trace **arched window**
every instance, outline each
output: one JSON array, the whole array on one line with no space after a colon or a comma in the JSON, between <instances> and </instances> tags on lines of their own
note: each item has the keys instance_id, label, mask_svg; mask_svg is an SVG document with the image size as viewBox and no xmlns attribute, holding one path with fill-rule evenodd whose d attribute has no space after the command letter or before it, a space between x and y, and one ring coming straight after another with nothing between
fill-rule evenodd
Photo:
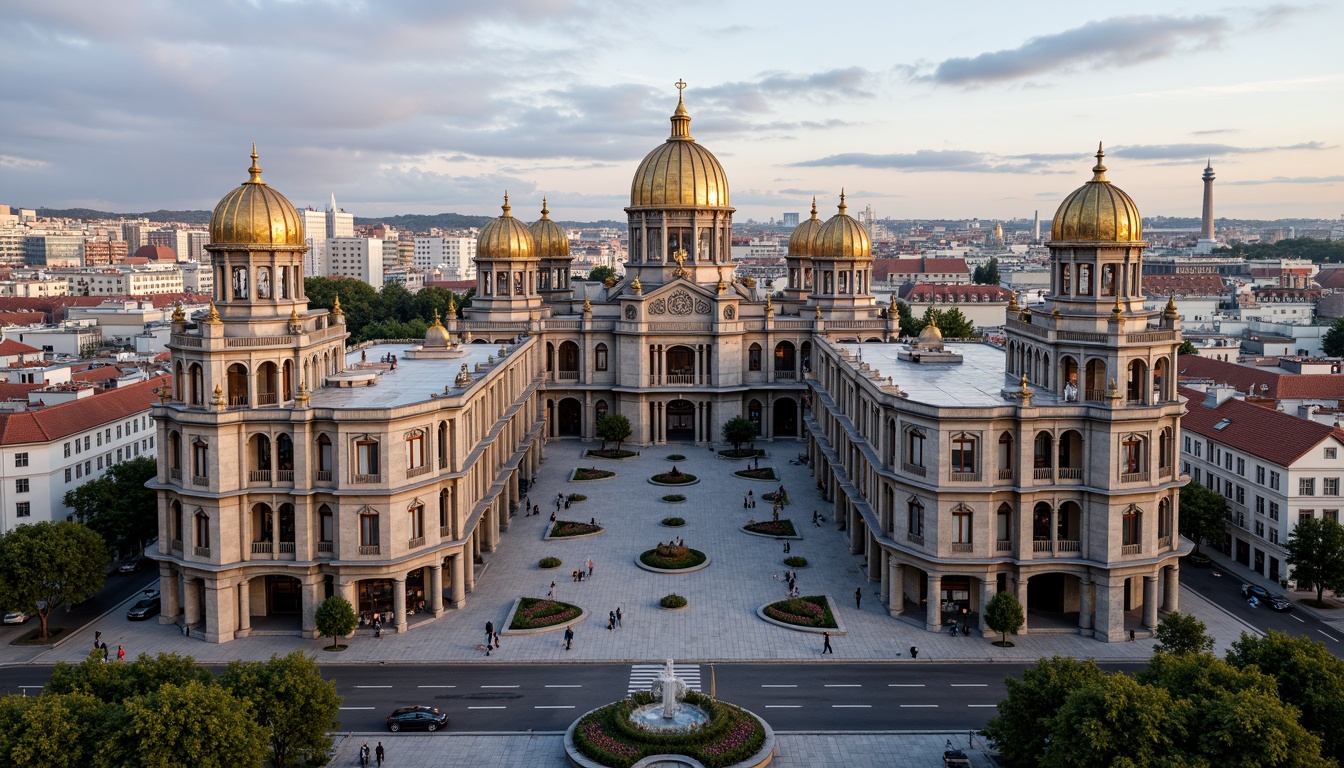
<instances>
[{"instance_id":1,"label":"arched window","mask_svg":"<svg viewBox=\"0 0 1344 768\"><path fill-rule=\"evenodd\" d=\"M254 472L269 472L272 467L272 456L271 441L268 435L258 434L251 437L251 466L248 468ZM268 479L270 477L265 478L253 477L253 480Z\"/></svg>"},{"instance_id":2,"label":"arched window","mask_svg":"<svg viewBox=\"0 0 1344 768\"><path fill-rule=\"evenodd\" d=\"M360 548L360 554L378 554L380 538L379 531L379 515L377 511L369 507L364 507L359 514Z\"/></svg>"},{"instance_id":3,"label":"arched window","mask_svg":"<svg viewBox=\"0 0 1344 768\"><path fill-rule=\"evenodd\" d=\"M440 421L437 430L437 456L440 469L446 469L448 464L449 440L448 426L446 421Z\"/></svg>"},{"instance_id":4,"label":"arched window","mask_svg":"<svg viewBox=\"0 0 1344 768\"><path fill-rule=\"evenodd\" d=\"M170 504L170 533L171 545L173 549L180 551L182 547L183 529L183 510L181 502L175 498Z\"/></svg>"},{"instance_id":5,"label":"arched window","mask_svg":"<svg viewBox=\"0 0 1344 768\"><path fill-rule=\"evenodd\" d=\"M173 393L175 398L180 401L186 399L186 392L184 388L185 379L181 360L174 363Z\"/></svg>"},{"instance_id":6,"label":"arched window","mask_svg":"<svg viewBox=\"0 0 1344 768\"><path fill-rule=\"evenodd\" d=\"M331 552L334 548L334 515L330 507L326 504L322 504L318 510L319 551Z\"/></svg>"},{"instance_id":7,"label":"arched window","mask_svg":"<svg viewBox=\"0 0 1344 768\"><path fill-rule=\"evenodd\" d=\"M776 345L774 353L774 369L778 378L782 374L791 374L795 371L796 363L795 347L790 341L782 341Z\"/></svg>"},{"instance_id":8,"label":"arched window","mask_svg":"<svg viewBox=\"0 0 1344 768\"><path fill-rule=\"evenodd\" d=\"M998 459L999 479L1012 479L1012 472L1014 464L1014 442L1012 434L1008 432L1003 432L998 440Z\"/></svg>"},{"instance_id":9,"label":"arched window","mask_svg":"<svg viewBox=\"0 0 1344 768\"><path fill-rule=\"evenodd\" d=\"M1139 547L1141 543L1142 525L1142 512L1136 505L1130 505L1124 512L1122 516L1122 545L1126 547Z\"/></svg>"},{"instance_id":10,"label":"arched window","mask_svg":"<svg viewBox=\"0 0 1344 768\"><path fill-rule=\"evenodd\" d=\"M762 406L759 400L752 399L747 406L747 418L755 425L757 434L761 434L762 422Z\"/></svg>"},{"instance_id":11,"label":"arched window","mask_svg":"<svg viewBox=\"0 0 1344 768\"><path fill-rule=\"evenodd\" d=\"M603 399L599 399L594 406L594 412L596 421L599 421L607 415L609 410L607 402Z\"/></svg>"},{"instance_id":12,"label":"arched window","mask_svg":"<svg viewBox=\"0 0 1344 768\"><path fill-rule=\"evenodd\" d=\"M294 464L294 459L293 442L289 435L285 434L280 434L276 440L276 465L278 470L282 472L292 472ZM287 478L282 476L280 480L292 480L292 475Z\"/></svg>"},{"instance_id":13,"label":"arched window","mask_svg":"<svg viewBox=\"0 0 1344 768\"><path fill-rule=\"evenodd\" d=\"M1053 437L1048 431L1041 431L1036 436L1034 440L1033 461L1033 465L1035 469L1047 469L1052 467Z\"/></svg>"},{"instance_id":14,"label":"arched window","mask_svg":"<svg viewBox=\"0 0 1344 768\"><path fill-rule=\"evenodd\" d=\"M177 430L171 430L168 435L168 461L172 479L180 479L181 473L181 435Z\"/></svg>"},{"instance_id":15,"label":"arched window","mask_svg":"<svg viewBox=\"0 0 1344 768\"><path fill-rule=\"evenodd\" d=\"M319 480L330 480L333 466L333 448L331 439L326 434L321 434L316 438L317 454L316 461Z\"/></svg>"},{"instance_id":16,"label":"arched window","mask_svg":"<svg viewBox=\"0 0 1344 768\"><path fill-rule=\"evenodd\" d=\"M1158 537L1163 538L1170 537L1173 531L1171 510L1171 506L1168 500L1163 499L1159 501L1158 510Z\"/></svg>"},{"instance_id":17,"label":"arched window","mask_svg":"<svg viewBox=\"0 0 1344 768\"><path fill-rule=\"evenodd\" d=\"M996 550L1001 551L1010 550L1013 537L1012 532L1012 507L1007 503L1002 503L996 513Z\"/></svg>"},{"instance_id":18,"label":"arched window","mask_svg":"<svg viewBox=\"0 0 1344 768\"><path fill-rule=\"evenodd\" d=\"M209 517L203 510L198 509L194 516L193 545L197 556L210 556L210 534Z\"/></svg>"},{"instance_id":19,"label":"arched window","mask_svg":"<svg viewBox=\"0 0 1344 768\"><path fill-rule=\"evenodd\" d=\"M760 344L754 342L749 346L748 353L748 370L754 372L762 370L762 348Z\"/></svg>"},{"instance_id":20,"label":"arched window","mask_svg":"<svg viewBox=\"0 0 1344 768\"><path fill-rule=\"evenodd\" d=\"M594 349L594 366L596 371L608 371L608 350L607 345L603 343L598 343Z\"/></svg>"},{"instance_id":21,"label":"arched window","mask_svg":"<svg viewBox=\"0 0 1344 768\"><path fill-rule=\"evenodd\" d=\"M911 496L907 502L907 534L908 538L922 545L924 530L924 506L918 498Z\"/></svg>"},{"instance_id":22,"label":"arched window","mask_svg":"<svg viewBox=\"0 0 1344 768\"><path fill-rule=\"evenodd\" d=\"M239 363L228 366L226 378L227 384L227 402L230 407L245 406L249 404L248 372L246 367Z\"/></svg>"},{"instance_id":23,"label":"arched window","mask_svg":"<svg viewBox=\"0 0 1344 768\"><path fill-rule=\"evenodd\" d=\"M1174 440L1171 428L1163 428L1159 435L1159 469L1169 469L1173 466L1174 452Z\"/></svg>"},{"instance_id":24,"label":"arched window","mask_svg":"<svg viewBox=\"0 0 1344 768\"><path fill-rule=\"evenodd\" d=\"M197 363L192 363L188 369L189 389L190 403L194 405L203 405L204 391L203 375L201 365Z\"/></svg>"},{"instance_id":25,"label":"arched window","mask_svg":"<svg viewBox=\"0 0 1344 768\"><path fill-rule=\"evenodd\" d=\"M1032 535L1034 541L1049 541L1051 534L1051 521L1053 509L1047 502L1039 502L1033 507L1032 522Z\"/></svg>"}]
</instances>

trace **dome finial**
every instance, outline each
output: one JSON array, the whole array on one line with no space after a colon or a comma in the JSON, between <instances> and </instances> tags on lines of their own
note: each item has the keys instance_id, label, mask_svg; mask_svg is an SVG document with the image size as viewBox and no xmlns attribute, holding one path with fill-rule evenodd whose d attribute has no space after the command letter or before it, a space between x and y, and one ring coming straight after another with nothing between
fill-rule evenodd
<instances>
[{"instance_id":1,"label":"dome finial","mask_svg":"<svg viewBox=\"0 0 1344 768\"><path fill-rule=\"evenodd\" d=\"M248 183L262 183L261 176L262 170L258 164L259 157L257 151L255 142L253 142L250 156L252 161L251 165L248 170L250 175Z\"/></svg>"},{"instance_id":2,"label":"dome finial","mask_svg":"<svg viewBox=\"0 0 1344 768\"><path fill-rule=\"evenodd\" d=\"M1103 163L1105 153L1101 142L1099 141L1098 150L1095 156L1097 160L1097 164L1093 168L1094 175L1092 181L1108 182L1108 180L1105 175L1107 169Z\"/></svg>"},{"instance_id":3,"label":"dome finial","mask_svg":"<svg viewBox=\"0 0 1344 768\"><path fill-rule=\"evenodd\" d=\"M507 191L504 192L504 201L502 207L502 217L511 217L511 206L509 203L509 197Z\"/></svg>"},{"instance_id":4,"label":"dome finial","mask_svg":"<svg viewBox=\"0 0 1344 768\"><path fill-rule=\"evenodd\" d=\"M548 219L549 212L547 203L547 199L544 195L543 200L543 204L541 209L541 213L542 219Z\"/></svg>"},{"instance_id":5,"label":"dome finial","mask_svg":"<svg viewBox=\"0 0 1344 768\"><path fill-rule=\"evenodd\" d=\"M672 123L672 129L670 138L690 140L689 128L690 116L685 107L682 93L688 85L680 78L675 85L678 90L678 104L671 119Z\"/></svg>"},{"instance_id":6,"label":"dome finial","mask_svg":"<svg viewBox=\"0 0 1344 768\"><path fill-rule=\"evenodd\" d=\"M816 202L816 196L812 197L811 216L812 219L818 219L818 214Z\"/></svg>"},{"instance_id":7,"label":"dome finial","mask_svg":"<svg viewBox=\"0 0 1344 768\"><path fill-rule=\"evenodd\" d=\"M843 186L840 195L840 202L838 206L838 212L842 215L846 215L847 207L845 200L846 197L845 192Z\"/></svg>"}]
</instances>

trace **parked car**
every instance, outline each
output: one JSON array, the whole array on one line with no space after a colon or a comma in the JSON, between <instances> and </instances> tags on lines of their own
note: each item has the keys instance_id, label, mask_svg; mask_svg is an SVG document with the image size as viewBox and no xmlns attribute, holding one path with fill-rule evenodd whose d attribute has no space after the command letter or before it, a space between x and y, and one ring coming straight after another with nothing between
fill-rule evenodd
<instances>
[{"instance_id":1,"label":"parked car","mask_svg":"<svg viewBox=\"0 0 1344 768\"><path fill-rule=\"evenodd\" d=\"M386 718L387 728L394 733L403 730L420 730L435 731L442 728L446 728L448 724L448 715L436 708L425 706L414 706L397 709Z\"/></svg>"},{"instance_id":2,"label":"parked car","mask_svg":"<svg viewBox=\"0 0 1344 768\"><path fill-rule=\"evenodd\" d=\"M13 611L6 613L3 617L3 624L9 625L22 624L29 620L31 617L29 613L20 611Z\"/></svg>"},{"instance_id":3,"label":"parked car","mask_svg":"<svg viewBox=\"0 0 1344 768\"><path fill-rule=\"evenodd\" d=\"M1202 553L1193 553L1186 556L1185 559L1191 566L1198 567L1209 567L1212 561L1210 557Z\"/></svg>"},{"instance_id":4,"label":"parked car","mask_svg":"<svg viewBox=\"0 0 1344 768\"><path fill-rule=\"evenodd\" d=\"M122 574L132 574L140 572L145 567L150 564L148 559L142 555L136 555L120 565L117 571Z\"/></svg>"},{"instance_id":5,"label":"parked car","mask_svg":"<svg viewBox=\"0 0 1344 768\"><path fill-rule=\"evenodd\" d=\"M1241 586L1241 596L1244 598L1254 597L1263 602L1269 599L1270 595L1266 588L1258 585L1243 583Z\"/></svg>"},{"instance_id":6,"label":"parked car","mask_svg":"<svg viewBox=\"0 0 1344 768\"><path fill-rule=\"evenodd\" d=\"M1268 605L1273 610L1282 612L1291 610L1293 606L1292 602L1280 595L1273 595L1268 598Z\"/></svg>"},{"instance_id":7,"label":"parked car","mask_svg":"<svg viewBox=\"0 0 1344 768\"><path fill-rule=\"evenodd\" d=\"M156 596L143 598L138 601L128 610L127 617L130 620L144 620L159 614L161 609L161 601L159 595L154 595Z\"/></svg>"}]
</instances>

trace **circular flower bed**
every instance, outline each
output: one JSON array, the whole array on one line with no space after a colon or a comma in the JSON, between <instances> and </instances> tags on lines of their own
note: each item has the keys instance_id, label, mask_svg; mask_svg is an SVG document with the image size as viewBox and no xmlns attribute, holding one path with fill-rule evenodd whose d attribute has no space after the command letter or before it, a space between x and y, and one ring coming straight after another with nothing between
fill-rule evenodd
<instances>
[{"instance_id":1,"label":"circular flower bed","mask_svg":"<svg viewBox=\"0 0 1344 768\"><path fill-rule=\"evenodd\" d=\"M513 630L539 629L560 624L575 618L581 614L581 608L571 604L545 599L522 598L509 628Z\"/></svg>"},{"instance_id":2,"label":"circular flower bed","mask_svg":"<svg viewBox=\"0 0 1344 768\"><path fill-rule=\"evenodd\" d=\"M687 458L683 455L679 454L673 454L666 457L667 461L683 461Z\"/></svg>"},{"instance_id":3,"label":"circular flower bed","mask_svg":"<svg viewBox=\"0 0 1344 768\"><path fill-rule=\"evenodd\" d=\"M633 457L639 454L635 451L622 449L620 450L612 449L600 450L602 449L588 450L586 455L600 458L615 459L621 459Z\"/></svg>"},{"instance_id":4,"label":"circular flower bed","mask_svg":"<svg viewBox=\"0 0 1344 768\"><path fill-rule=\"evenodd\" d=\"M561 559L554 557L542 557L539 562L539 566L544 569L551 569L559 567L562 563Z\"/></svg>"},{"instance_id":5,"label":"circular flower bed","mask_svg":"<svg viewBox=\"0 0 1344 768\"><path fill-rule=\"evenodd\" d=\"M837 629L837 624L823 595L794 598L776 602L766 606L763 610L766 616L779 622L804 627L826 629Z\"/></svg>"},{"instance_id":6,"label":"circular flower bed","mask_svg":"<svg viewBox=\"0 0 1344 768\"><path fill-rule=\"evenodd\" d=\"M670 494L662 497L661 500L667 503L677 503L684 502L686 499L685 495L681 494Z\"/></svg>"},{"instance_id":7,"label":"circular flower bed","mask_svg":"<svg viewBox=\"0 0 1344 768\"><path fill-rule=\"evenodd\" d=\"M571 493L565 498L572 503L575 503L587 500L588 497L586 495L579 493Z\"/></svg>"},{"instance_id":8,"label":"circular flower bed","mask_svg":"<svg viewBox=\"0 0 1344 768\"><path fill-rule=\"evenodd\" d=\"M762 449L746 448L740 448L738 449L728 449L719 451L719 455L728 458L747 458L759 456L765 456L766 451Z\"/></svg>"},{"instance_id":9,"label":"circular flower bed","mask_svg":"<svg viewBox=\"0 0 1344 768\"><path fill-rule=\"evenodd\" d=\"M640 561L647 566L663 570L679 570L691 568L704 564L708 557L701 551L688 548L683 545L668 544L641 553Z\"/></svg>"},{"instance_id":10,"label":"circular flower bed","mask_svg":"<svg viewBox=\"0 0 1344 768\"><path fill-rule=\"evenodd\" d=\"M783 562L785 565L794 568L800 568L805 567L809 564L805 557L797 556L791 556L785 558Z\"/></svg>"},{"instance_id":11,"label":"circular flower bed","mask_svg":"<svg viewBox=\"0 0 1344 768\"><path fill-rule=\"evenodd\" d=\"M679 527L685 525L685 520L680 517L666 517L661 522L662 525L670 527Z\"/></svg>"},{"instance_id":12,"label":"circular flower bed","mask_svg":"<svg viewBox=\"0 0 1344 768\"><path fill-rule=\"evenodd\" d=\"M649 691L640 691L623 700L590 712L578 721L572 732L576 748L587 757L611 768L628 768L645 757L658 754L676 754L689 756L709 768L723 768L749 759L762 749L766 740L766 732L760 720L741 708L715 700L695 691L687 691L684 701L705 710L710 716L704 727L684 733L656 734L641 730L630 721L630 713L639 707L656 702Z\"/></svg>"},{"instance_id":13,"label":"circular flower bed","mask_svg":"<svg viewBox=\"0 0 1344 768\"><path fill-rule=\"evenodd\" d=\"M672 593L661 598L659 603L662 608L671 609L683 608L689 603L685 597Z\"/></svg>"},{"instance_id":14,"label":"circular flower bed","mask_svg":"<svg viewBox=\"0 0 1344 768\"><path fill-rule=\"evenodd\" d=\"M697 476L679 471L674 467L672 471L656 475L651 478L653 482L668 485L690 484L697 482Z\"/></svg>"},{"instance_id":15,"label":"circular flower bed","mask_svg":"<svg viewBox=\"0 0 1344 768\"><path fill-rule=\"evenodd\" d=\"M562 520L557 520L550 531L549 536L553 538L588 535L601 532L604 529L600 526L582 522Z\"/></svg>"},{"instance_id":16,"label":"circular flower bed","mask_svg":"<svg viewBox=\"0 0 1344 768\"><path fill-rule=\"evenodd\" d=\"M756 480L775 480L777 477L772 467L765 467L765 468L738 470L734 474L740 477Z\"/></svg>"},{"instance_id":17,"label":"circular flower bed","mask_svg":"<svg viewBox=\"0 0 1344 768\"><path fill-rule=\"evenodd\" d=\"M743 530L756 533L773 536L784 536L791 537L797 535L794 525L789 519L784 519L777 521L768 521L753 523L743 526Z\"/></svg>"},{"instance_id":18,"label":"circular flower bed","mask_svg":"<svg viewBox=\"0 0 1344 768\"><path fill-rule=\"evenodd\" d=\"M605 479L617 476L615 472L593 468L577 468L572 478L573 481L581 481Z\"/></svg>"}]
</instances>

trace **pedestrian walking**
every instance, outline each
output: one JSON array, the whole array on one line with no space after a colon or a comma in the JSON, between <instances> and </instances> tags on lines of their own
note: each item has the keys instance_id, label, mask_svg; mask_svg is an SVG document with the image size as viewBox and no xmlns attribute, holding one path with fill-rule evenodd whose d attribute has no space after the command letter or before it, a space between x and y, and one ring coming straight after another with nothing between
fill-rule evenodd
<instances>
[{"instance_id":1,"label":"pedestrian walking","mask_svg":"<svg viewBox=\"0 0 1344 768\"><path fill-rule=\"evenodd\" d=\"M609 612L608 629L609 631L613 631L615 626L615 615L614 611Z\"/></svg>"},{"instance_id":2,"label":"pedestrian walking","mask_svg":"<svg viewBox=\"0 0 1344 768\"><path fill-rule=\"evenodd\" d=\"M622 625L622 611L619 605L615 612L616 622L618 627Z\"/></svg>"},{"instance_id":3,"label":"pedestrian walking","mask_svg":"<svg viewBox=\"0 0 1344 768\"><path fill-rule=\"evenodd\" d=\"M744 496L743 504L743 508L746 509L750 506L748 497Z\"/></svg>"},{"instance_id":4,"label":"pedestrian walking","mask_svg":"<svg viewBox=\"0 0 1344 768\"><path fill-rule=\"evenodd\" d=\"M861 601L862 595L861 586L860 588L856 588L855 595L856 609L859 609Z\"/></svg>"},{"instance_id":5,"label":"pedestrian walking","mask_svg":"<svg viewBox=\"0 0 1344 768\"><path fill-rule=\"evenodd\" d=\"M591 557L587 561L587 570L589 579L593 575L594 563Z\"/></svg>"},{"instance_id":6,"label":"pedestrian walking","mask_svg":"<svg viewBox=\"0 0 1344 768\"><path fill-rule=\"evenodd\" d=\"M552 581L546 598L554 600L555 594L556 582Z\"/></svg>"},{"instance_id":7,"label":"pedestrian walking","mask_svg":"<svg viewBox=\"0 0 1344 768\"><path fill-rule=\"evenodd\" d=\"M500 636L497 632L493 634L493 644L495 649L498 649L500 646Z\"/></svg>"},{"instance_id":8,"label":"pedestrian walking","mask_svg":"<svg viewBox=\"0 0 1344 768\"><path fill-rule=\"evenodd\" d=\"M970 633L969 627L969 623L963 623L962 628L962 632L963 636L968 637Z\"/></svg>"},{"instance_id":9,"label":"pedestrian walking","mask_svg":"<svg viewBox=\"0 0 1344 768\"><path fill-rule=\"evenodd\" d=\"M123 647L119 644L117 654L118 662L123 662L125 657L125 652Z\"/></svg>"},{"instance_id":10,"label":"pedestrian walking","mask_svg":"<svg viewBox=\"0 0 1344 768\"><path fill-rule=\"evenodd\" d=\"M773 522L779 522L779 512L778 505L775 505L772 511Z\"/></svg>"},{"instance_id":11,"label":"pedestrian walking","mask_svg":"<svg viewBox=\"0 0 1344 768\"><path fill-rule=\"evenodd\" d=\"M494 635L494 626L492 621L487 621L485 627L485 631L488 637Z\"/></svg>"},{"instance_id":12,"label":"pedestrian walking","mask_svg":"<svg viewBox=\"0 0 1344 768\"><path fill-rule=\"evenodd\" d=\"M918 653L918 648L912 645L909 650L912 659L917 659Z\"/></svg>"},{"instance_id":13,"label":"pedestrian walking","mask_svg":"<svg viewBox=\"0 0 1344 768\"><path fill-rule=\"evenodd\" d=\"M385 757L385 749L379 740L375 749L375 754L377 765L381 766Z\"/></svg>"},{"instance_id":14,"label":"pedestrian walking","mask_svg":"<svg viewBox=\"0 0 1344 768\"><path fill-rule=\"evenodd\" d=\"M824 633L824 646L822 654L831 653L833 656L833 650L831 644L831 636L828 631Z\"/></svg>"},{"instance_id":15,"label":"pedestrian walking","mask_svg":"<svg viewBox=\"0 0 1344 768\"><path fill-rule=\"evenodd\" d=\"M550 516L550 522L554 523L556 521L557 517L557 516L556 512L552 512Z\"/></svg>"},{"instance_id":16,"label":"pedestrian walking","mask_svg":"<svg viewBox=\"0 0 1344 768\"><path fill-rule=\"evenodd\" d=\"M94 648L97 649L99 648L100 639L102 634L101 631L95 631L95 637L93 643Z\"/></svg>"},{"instance_id":17,"label":"pedestrian walking","mask_svg":"<svg viewBox=\"0 0 1344 768\"><path fill-rule=\"evenodd\" d=\"M104 641L101 645L102 657L103 662L106 663L109 661L109 650L107 645Z\"/></svg>"},{"instance_id":18,"label":"pedestrian walking","mask_svg":"<svg viewBox=\"0 0 1344 768\"><path fill-rule=\"evenodd\" d=\"M371 751L367 742L364 742L359 749L359 755L361 766L368 766Z\"/></svg>"},{"instance_id":19,"label":"pedestrian walking","mask_svg":"<svg viewBox=\"0 0 1344 768\"><path fill-rule=\"evenodd\" d=\"M571 650L574 637L574 632L572 627L567 627L564 634L565 646L566 650Z\"/></svg>"}]
</instances>

